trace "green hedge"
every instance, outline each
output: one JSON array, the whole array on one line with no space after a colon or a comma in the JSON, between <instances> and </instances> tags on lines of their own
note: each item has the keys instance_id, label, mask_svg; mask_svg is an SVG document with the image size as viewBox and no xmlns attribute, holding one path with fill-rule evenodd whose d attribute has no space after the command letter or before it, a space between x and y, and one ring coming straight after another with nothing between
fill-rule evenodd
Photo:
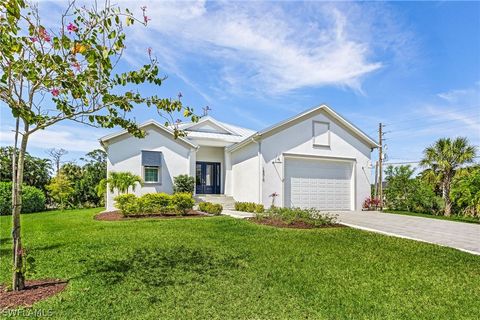
<instances>
[{"instance_id":1,"label":"green hedge","mask_svg":"<svg viewBox=\"0 0 480 320\"><path fill-rule=\"evenodd\" d=\"M115 206L125 215L137 215L160 214L170 215L171 214L186 214L189 210L193 208L195 202L192 195L187 193L179 193L172 195L164 193L151 193L138 197L132 194L123 194L115 197Z\"/></svg>"},{"instance_id":2,"label":"green hedge","mask_svg":"<svg viewBox=\"0 0 480 320\"><path fill-rule=\"evenodd\" d=\"M22 213L30 213L44 211L45 209L45 203L46 201L44 193L39 189L31 186L23 185L22 192ZM0 182L0 215L10 215L12 208L12 182Z\"/></svg>"},{"instance_id":3,"label":"green hedge","mask_svg":"<svg viewBox=\"0 0 480 320\"><path fill-rule=\"evenodd\" d=\"M215 215L220 215L223 210L223 209L222 205L209 202L203 202L199 203L199 209L200 211Z\"/></svg>"},{"instance_id":4,"label":"green hedge","mask_svg":"<svg viewBox=\"0 0 480 320\"><path fill-rule=\"evenodd\" d=\"M263 204L258 204L251 202L236 202L235 205L235 210L237 211L261 213L264 212L264 208Z\"/></svg>"}]
</instances>

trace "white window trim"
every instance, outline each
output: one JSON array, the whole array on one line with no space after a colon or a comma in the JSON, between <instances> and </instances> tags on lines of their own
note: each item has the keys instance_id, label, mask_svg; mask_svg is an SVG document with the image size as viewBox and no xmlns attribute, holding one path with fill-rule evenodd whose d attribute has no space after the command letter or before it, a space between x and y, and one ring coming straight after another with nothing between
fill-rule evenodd
<instances>
[{"instance_id":1,"label":"white window trim","mask_svg":"<svg viewBox=\"0 0 480 320\"><path fill-rule=\"evenodd\" d=\"M314 147L330 147L331 143L330 130L330 124L329 122L321 121L314 121L316 120L312 121L312 142ZM315 125L317 124L322 124L327 125L327 140L328 140L327 144L323 144L315 143L315 137L316 139L315 130Z\"/></svg>"},{"instance_id":2,"label":"white window trim","mask_svg":"<svg viewBox=\"0 0 480 320\"><path fill-rule=\"evenodd\" d=\"M162 184L161 179L162 175L161 174L161 166L142 166L143 170L142 171L142 177L144 181L144 184ZM145 169L148 168L156 168L157 170L157 181L146 181L145 178Z\"/></svg>"}]
</instances>

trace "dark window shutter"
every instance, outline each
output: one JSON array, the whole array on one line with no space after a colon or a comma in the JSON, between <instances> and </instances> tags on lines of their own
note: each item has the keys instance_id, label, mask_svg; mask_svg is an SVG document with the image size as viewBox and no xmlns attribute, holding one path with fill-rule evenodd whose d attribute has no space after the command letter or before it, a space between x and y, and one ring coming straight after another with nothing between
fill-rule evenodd
<instances>
[{"instance_id":1,"label":"dark window shutter","mask_svg":"<svg viewBox=\"0 0 480 320\"><path fill-rule=\"evenodd\" d=\"M142 166L155 166L160 167L162 162L162 152L154 151L142 151Z\"/></svg>"}]
</instances>

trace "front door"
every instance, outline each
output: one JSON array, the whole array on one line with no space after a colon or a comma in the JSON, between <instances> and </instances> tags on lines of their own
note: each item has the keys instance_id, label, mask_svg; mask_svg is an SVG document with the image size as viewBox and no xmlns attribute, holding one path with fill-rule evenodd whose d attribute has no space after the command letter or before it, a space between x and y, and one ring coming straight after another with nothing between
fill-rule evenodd
<instances>
[{"instance_id":1,"label":"front door","mask_svg":"<svg viewBox=\"0 0 480 320\"><path fill-rule=\"evenodd\" d=\"M221 176L220 163L210 162L196 162L196 194L220 194L220 182Z\"/></svg>"}]
</instances>

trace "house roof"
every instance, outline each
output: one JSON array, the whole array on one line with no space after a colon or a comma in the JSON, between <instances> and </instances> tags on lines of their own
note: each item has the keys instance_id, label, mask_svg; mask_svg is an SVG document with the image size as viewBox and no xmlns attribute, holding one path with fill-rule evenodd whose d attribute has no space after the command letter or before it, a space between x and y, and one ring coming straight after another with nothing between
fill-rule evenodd
<instances>
[{"instance_id":1,"label":"house roof","mask_svg":"<svg viewBox=\"0 0 480 320\"><path fill-rule=\"evenodd\" d=\"M166 127L158 122L152 119L151 119L139 125L138 127L142 129L150 125L154 126L159 129L162 130L167 133L172 135L173 138L174 136L174 130L168 127ZM118 132L110 134L100 138L99 140L102 145L103 145L108 141L112 139L129 133L128 132L127 130L123 130ZM178 137L177 139L183 142L192 147L197 148L198 146L194 143L183 137Z\"/></svg>"},{"instance_id":2,"label":"house roof","mask_svg":"<svg viewBox=\"0 0 480 320\"><path fill-rule=\"evenodd\" d=\"M368 145L373 148L379 147L377 142L342 116L323 103L322 105L312 108L294 116L271 126L258 132L219 121L209 116L202 117L198 122L179 123L178 128L187 132L187 137L178 137L177 139L197 149L199 146L189 139L203 139L222 140L233 144L226 149L233 151L249 144L254 141L266 136L273 134L276 130L281 130L291 125L297 120L323 110L346 127ZM139 128L144 128L151 125L174 136L174 131L171 127L167 127L154 120L149 120L139 125ZM99 139L102 145L112 139L129 133L125 130L107 135Z\"/></svg>"},{"instance_id":3,"label":"house roof","mask_svg":"<svg viewBox=\"0 0 480 320\"><path fill-rule=\"evenodd\" d=\"M251 135L242 141L229 147L228 150L233 151L247 145L263 136L267 136L277 130L282 128L287 127L297 120L301 118L306 117L319 111L322 110L326 112L349 129L370 146L373 148L375 148L379 146L377 142L345 118L340 115L332 109L326 105L324 104L315 107L307 110L292 117L280 122L273 125Z\"/></svg>"},{"instance_id":4,"label":"house roof","mask_svg":"<svg viewBox=\"0 0 480 320\"><path fill-rule=\"evenodd\" d=\"M205 133L211 133L214 135L218 135L222 133L216 132L211 132L199 130L195 130L195 128L198 128L205 124L210 123L224 130L226 134L230 134L235 136L239 136L244 138L249 136L255 133L255 131L250 129L240 127L220 121L210 116L203 116L197 123L191 122L182 123L179 125L179 129L185 130L189 132L189 137L194 137L198 132ZM202 136L205 137L205 135Z\"/></svg>"}]
</instances>

